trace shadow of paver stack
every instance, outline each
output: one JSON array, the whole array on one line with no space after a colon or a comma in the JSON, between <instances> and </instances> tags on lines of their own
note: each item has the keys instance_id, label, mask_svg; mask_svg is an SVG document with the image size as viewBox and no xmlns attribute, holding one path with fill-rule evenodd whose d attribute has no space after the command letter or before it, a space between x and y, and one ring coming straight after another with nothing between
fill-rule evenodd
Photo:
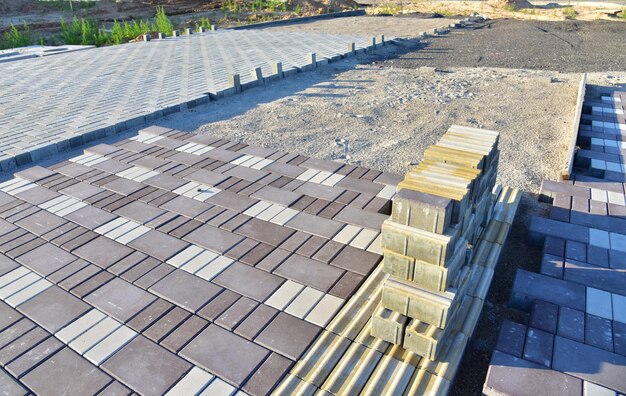
<instances>
[{"instance_id":1,"label":"shadow of paver stack","mask_svg":"<svg viewBox=\"0 0 626 396\"><path fill-rule=\"evenodd\" d=\"M439 142L425 150L423 161L407 174L398 187L399 191L393 200L392 215L382 226L382 245L384 253L383 271L390 275L383 284L382 300L372 319L372 335L402 347L429 360L436 360L446 339L452 338L461 328L474 299L469 293L478 268L470 266L474 245L491 218L494 196L491 192L495 185L499 156L497 132L457 126L452 126Z\"/></svg>"}]
</instances>

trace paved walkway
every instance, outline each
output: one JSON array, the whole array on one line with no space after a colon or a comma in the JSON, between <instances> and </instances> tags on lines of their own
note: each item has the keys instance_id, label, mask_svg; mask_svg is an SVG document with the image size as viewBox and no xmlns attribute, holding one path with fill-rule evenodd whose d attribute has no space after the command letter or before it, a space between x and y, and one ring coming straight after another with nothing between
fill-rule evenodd
<instances>
[{"instance_id":1,"label":"paved walkway","mask_svg":"<svg viewBox=\"0 0 626 396\"><path fill-rule=\"evenodd\" d=\"M513 307L531 311L530 319L527 325L504 321L491 363L484 390L486 394L526 394L611 395L626 393L626 252L626 163L624 159L626 128L626 92L618 92L610 96L586 98L578 139L579 150L576 155L575 173L572 181L562 182L543 181L542 193L553 198L550 218L534 218L530 225L531 237L537 241L543 240L544 251L540 274L518 270L511 296Z\"/></svg>"},{"instance_id":2,"label":"paved walkway","mask_svg":"<svg viewBox=\"0 0 626 396\"><path fill-rule=\"evenodd\" d=\"M68 394L91 394L194 395L268 394L381 261L380 230L400 177L373 170L218 139L151 126L133 138L110 145L101 144L87 149L85 154L47 168L33 166L0 185L0 388L11 394L50 394L61 388Z\"/></svg>"},{"instance_id":3,"label":"paved walkway","mask_svg":"<svg viewBox=\"0 0 626 396\"><path fill-rule=\"evenodd\" d=\"M71 147L75 147L103 136L131 128L185 107L207 102L210 96L217 97L234 91L227 75L240 74L243 89L258 82L250 70L260 67L264 76L273 75L272 65L281 61L285 73L296 71L311 64L308 54L315 53L318 63L349 53L350 42L358 48L367 48L373 40L360 36L335 35L306 32L267 32L256 30L226 31L227 30L110 47L0 64L0 164L4 170L49 156Z\"/></svg>"}]
</instances>

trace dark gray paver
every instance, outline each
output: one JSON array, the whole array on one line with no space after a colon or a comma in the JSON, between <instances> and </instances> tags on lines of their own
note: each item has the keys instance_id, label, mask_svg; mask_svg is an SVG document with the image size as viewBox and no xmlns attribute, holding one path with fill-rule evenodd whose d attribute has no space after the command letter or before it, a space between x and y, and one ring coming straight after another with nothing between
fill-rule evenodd
<instances>
[{"instance_id":1,"label":"dark gray paver","mask_svg":"<svg viewBox=\"0 0 626 396\"><path fill-rule=\"evenodd\" d=\"M189 370L191 366L188 362L141 336L134 339L104 363L101 367L123 383L142 394L149 395L161 395Z\"/></svg>"},{"instance_id":2,"label":"dark gray paver","mask_svg":"<svg viewBox=\"0 0 626 396\"><path fill-rule=\"evenodd\" d=\"M268 325L257 337L256 339L260 344L293 360L297 360L313 341L322 328L281 312Z\"/></svg>"},{"instance_id":3,"label":"dark gray paver","mask_svg":"<svg viewBox=\"0 0 626 396\"><path fill-rule=\"evenodd\" d=\"M89 305L58 287L52 286L29 300L18 306L18 310L30 318L45 329L53 333L83 314L89 309Z\"/></svg>"},{"instance_id":4,"label":"dark gray paver","mask_svg":"<svg viewBox=\"0 0 626 396\"><path fill-rule=\"evenodd\" d=\"M97 393L108 385L112 379L85 359L68 348L64 348L24 376L21 380L25 384L37 394L56 395L89 395Z\"/></svg>"},{"instance_id":5,"label":"dark gray paver","mask_svg":"<svg viewBox=\"0 0 626 396\"><path fill-rule=\"evenodd\" d=\"M203 306L220 292L220 287L195 276L184 271L176 270L152 286L149 290L156 294L190 311L195 312Z\"/></svg>"},{"instance_id":6,"label":"dark gray paver","mask_svg":"<svg viewBox=\"0 0 626 396\"><path fill-rule=\"evenodd\" d=\"M124 281L118 278L114 279L85 297L85 301L98 308L113 317L124 323L146 307L156 299L156 297L138 287Z\"/></svg>"},{"instance_id":7,"label":"dark gray paver","mask_svg":"<svg viewBox=\"0 0 626 396\"><path fill-rule=\"evenodd\" d=\"M224 379L235 386L241 386L250 375L255 371L268 355L269 351L215 325L210 325L183 349L180 354L193 362Z\"/></svg>"},{"instance_id":8,"label":"dark gray paver","mask_svg":"<svg viewBox=\"0 0 626 396\"><path fill-rule=\"evenodd\" d=\"M261 302L266 300L284 281L284 279L241 263L235 262L215 278L213 280L215 283Z\"/></svg>"},{"instance_id":9,"label":"dark gray paver","mask_svg":"<svg viewBox=\"0 0 626 396\"><path fill-rule=\"evenodd\" d=\"M483 392L487 395L495 396L505 394L530 396L543 395L565 395L580 396L582 392L582 381L576 377L564 374L558 371L547 369L543 366L496 350L493 354Z\"/></svg>"}]
</instances>

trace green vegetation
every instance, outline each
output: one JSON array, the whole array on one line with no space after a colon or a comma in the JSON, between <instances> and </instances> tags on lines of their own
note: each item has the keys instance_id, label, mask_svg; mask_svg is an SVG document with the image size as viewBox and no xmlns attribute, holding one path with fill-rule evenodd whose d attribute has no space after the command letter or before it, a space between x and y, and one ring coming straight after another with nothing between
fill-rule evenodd
<instances>
[{"instance_id":1,"label":"green vegetation","mask_svg":"<svg viewBox=\"0 0 626 396\"><path fill-rule=\"evenodd\" d=\"M208 30L212 29L211 28L211 23L209 18L207 17L203 17L198 21L196 21L195 26L195 31L200 31L202 27L206 28Z\"/></svg>"},{"instance_id":2,"label":"green vegetation","mask_svg":"<svg viewBox=\"0 0 626 396\"><path fill-rule=\"evenodd\" d=\"M626 19L626 8L624 8L621 13L621 14L617 16L623 19Z\"/></svg>"},{"instance_id":3,"label":"green vegetation","mask_svg":"<svg viewBox=\"0 0 626 396\"><path fill-rule=\"evenodd\" d=\"M504 6L504 10L511 12L513 12L518 11L518 7L516 3L509 2Z\"/></svg>"},{"instance_id":4,"label":"green vegetation","mask_svg":"<svg viewBox=\"0 0 626 396\"><path fill-rule=\"evenodd\" d=\"M21 30L15 26L11 24L11 28L0 37L0 50L3 49L23 47L25 46L32 45L34 42L32 35L31 35L29 26L28 26L25 21Z\"/></svg>"},{"instance_id":5,"label":"green vegetation","mask_svg":"<svg viewBox=\"0 0 626 396\"><path fill-rule=\"evenodd\" d=\"M400 13L401 12L401 8L398 4L392 3L384 3L379 9L379 14L395 15Z\"/></svg>"},{"instance_id":6,"label":"green vegetation","mask_svg":"<svg viewBox=\"0 0 626 396\"><path fill-rule=\"evenodd\" d=\"M574 9L573 7L567 7L563 9L563 15L564 15L566 19L576 19L577 13Z\"/></svg>"},{"instance_id":7,"label":"green vegetation","mask_svg":"<svg viewBox=\"0 0 626 396\"><path fill-rule=\"evenodd\" d=\"M172 35L173 29L173 25L165 13L164 7L160 6L162 7L157 7L156 11L155 24L155 30L163 33L167 35ZM203 20L204 23L204 17Z\"/></svg>"}]
</instances>

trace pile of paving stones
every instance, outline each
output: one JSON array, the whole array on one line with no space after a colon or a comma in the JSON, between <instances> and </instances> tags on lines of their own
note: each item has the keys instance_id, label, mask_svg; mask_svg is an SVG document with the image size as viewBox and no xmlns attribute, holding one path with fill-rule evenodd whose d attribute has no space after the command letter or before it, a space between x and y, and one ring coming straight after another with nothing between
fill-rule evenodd
<instances>
[{"instance_id":1,"label":"pile of paving stones","mask_svg":"<svg viewBox=\"0 0 626 396\"><path fill-rule=\"evenodd\" d=\"M436 359L445 341L459 331L473 301L468 292L473 274L470 262L472 255L468 246L476 245L478 238L489 222L494 202L492 191L495 185L499 155L497 132L452 126L439 142L426 150L423 161L397 185L400 190L393 200L392 215L382 226L383 268L390 275L384 283L380 307L373 316L372 335L411 351L430 360Z\"/></svg>"},{"instance_id":2,"label":"pile of paving stones","mask_svg":"<svg viewBox=\"0 0 626 396\"><path fill-rule=\"evenodd\" d=\"M511 306L531 313L527 324L504 321L491 362L484 388L485 394L570 394L574 395L626 393L626 271L626 175L624 164L626 125L625 110L626 92L617 92L609 96L586 98L577 142L581 149L576 153L575 170L571 180L559 182L544 181L542 188L543 197L552 201L550 218L533 218L530 227L530 242L544 243L540 274L518 270L511 296Z\"/></svg>"}]
</instances>

